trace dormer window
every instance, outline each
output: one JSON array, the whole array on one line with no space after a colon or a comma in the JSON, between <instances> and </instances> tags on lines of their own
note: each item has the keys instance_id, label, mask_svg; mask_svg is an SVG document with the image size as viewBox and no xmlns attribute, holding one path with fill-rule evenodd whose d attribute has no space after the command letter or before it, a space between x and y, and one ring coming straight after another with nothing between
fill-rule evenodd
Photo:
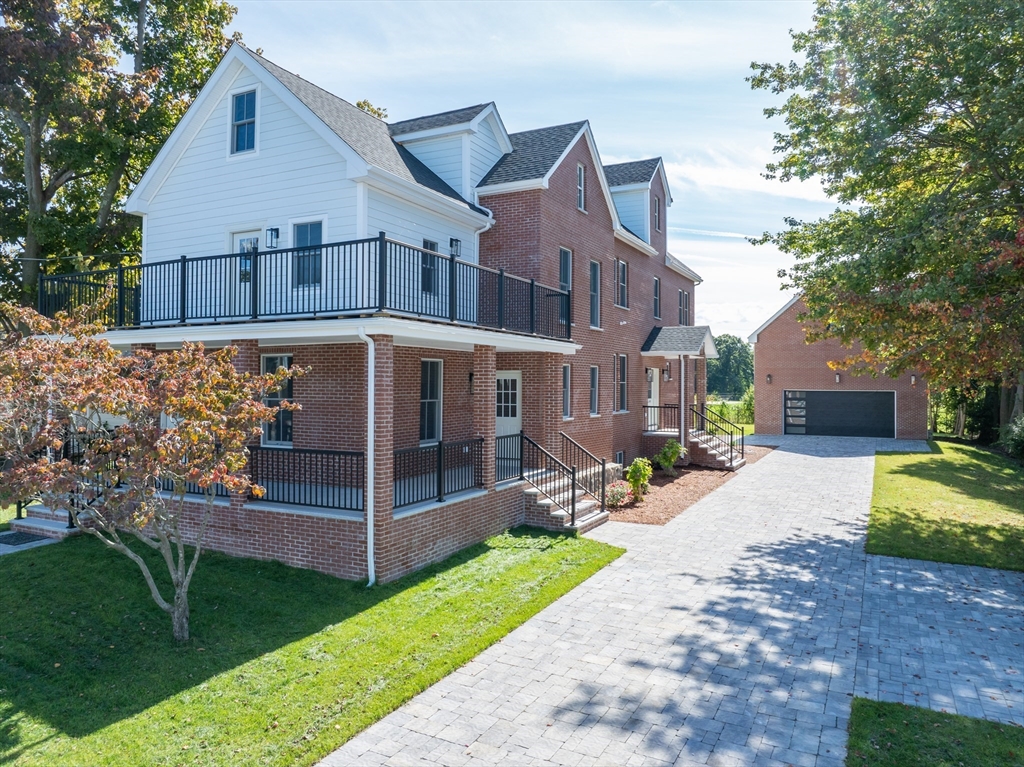
<instances>
[{"instance_id":1,"label":"dormer window","mask_svg":"<svg viewBox=\"0 0 1024 767\"><path fill-rule=\"evenodd\" d=\"M255 150L256 104L256 91L249 91L233 95L232 126L232 153L235 154Z\"/></svg>"},{"instance_id":2,"label":"dormer window","mask_svg":"<svg viewBox=\"0 0 1024 767\"><path fill-rule=\"evenodd\" d=\"M654 198L654 227L656 231L661 231L660 198L656 196Z\"/></svg>"},{"instance_id":3,"label":"dormer window","mask_svg":"<svg viewBox=\"0 0 1024 767\"><path fill-rule=\"evenodd\" d=\"M585 168L581 163L577 168L577 206L580 211L585 211Z\"/></svg>"}]
</instances>

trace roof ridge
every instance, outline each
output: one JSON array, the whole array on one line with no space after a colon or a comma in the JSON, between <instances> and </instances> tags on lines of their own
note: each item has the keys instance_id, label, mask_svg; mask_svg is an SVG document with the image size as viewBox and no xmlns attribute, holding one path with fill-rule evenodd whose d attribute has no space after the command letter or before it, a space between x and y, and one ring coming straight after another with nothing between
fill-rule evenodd
<instances>
[{"instance_id":1,"label":"roof ridge","mask_svg":"<svg viewBox=\"0 0 1024 767\"><path fill-rule=\"evenodd\" d=\"M434 113L427 114L396 121L388 124L393 127L406 123L432 118L441 117L447 115L479 108L481 111L488 106L495 103L492 101L456 108Z\"/></svg>"},{"instance_id":2,"label":"roof ridge","mask_svg":"<svg viewBox=\"0 0 1024 767\"><path fill-rule=\"evenodd\" d=\"M519 136L530 133L546 130L551 130L573 126L581 126L587 123L589 121L585 119L583 120L575 121L556 125L544 126L537 128L529 129L509 134L510 138L513 136Z\"/></svg>"}]
</instances>

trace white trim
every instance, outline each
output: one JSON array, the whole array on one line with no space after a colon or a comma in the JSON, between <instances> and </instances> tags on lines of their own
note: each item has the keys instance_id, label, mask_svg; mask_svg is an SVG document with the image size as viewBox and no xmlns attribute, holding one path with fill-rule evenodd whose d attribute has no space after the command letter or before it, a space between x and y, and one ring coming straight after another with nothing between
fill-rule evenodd
<instances>
[{"instance_id":1,"label":"white trim","mask_svg":"<svg viewBox=\"0 0 1024 767\"><path fill-rule=\"evenodd\" d=\"M561 260L563 251L569 253L569 263L568 278L569 276L568 290L572 290L574 284L573 275L573 264L574 266L573 249L559 245L559 258L558 262L559 272L559 289L563 289L561 286Z\"/></svg>"},{"instance_id":2,"label":"white trim","mask_svg":"<svg viewBox=\"0 0 1024 767\"><path fill-rule=\"evenodd\" d=\"M704 281L698 274L691 269L677 257L671 254L666 252L665 261L665 266L670 269L686 277L692 281L695 285L700 284Z\"/></svg>"},{"instance_id":3,"label":"white trim","mask_svg":"<svg viewBox=\"0 0 1024 767\"><path fill-rule=\"evenodd\" d=\"M494 102L490 102L470 123L470 129L475 132L479 131L479 125L485 120L490 120L492 129L499 144L499 148L506 154L512 152L514 148L511 142L507 131Z\"/></svg>"},{"instance_id":4,"label":"white trim","mask_svg":"<svg viewBox=\"0 0 1024 767\"><path fill-rule=\"evenodd\" d=\"M718 359L718 354L710 328L706 328L705 336L700 345L696 349L690 350L653 351L641 352L641 357L696 357L703 356L708 359Z\"/></svg>"},{"instance_id":5,"label":"white trim","mask_svg":"<svg viewBox=\"0 0 1024 767\"><path fill-rule=\"evenodd\" d=\"M406 203L417 206L431 213L439 214L457 222L474 228L493 224L493 218L469 208L467 204L433 191L414 182L408 181L375 166L369 166L363 179L369 186L397 197Z\"/></svg>"},{"instance_id":6,"label":"white trim","mask_svg":"<svg viewBox=\"0 0 1024 767\"><path fill-rule=\"evenodd\" d=\"M655 276L653 279L652 288L652 307L654 319L661 320L662 302L661 279Z\"/></svg>"},{"instance_id":7,"label":"white trim","mask_svg":"<svg viewBox=\"0 0 1024 767\"><path fill-rule=\"evenodd\" d=\"M242 86L231 88L226 95L228 104L227 111L227 152L226 157L227 161L233 161L249 157L258 157L260 153L262 86L260 82L253 86ZM253 150L246 150L239 152L234 152L234 100L237 95L255 91L254 142Z\"/></svg>"},{"instance_id":8,"label":"white trim","mask_svg":"<svg viewBox=\"0 0 1024 767\"><path fill-rule=\"evenodd\" d=\"M795 295L780 309L774 314L764 323L753 332L748 338L749 343L757 343L759 334L765 330L770 325L781 316L798 301L799 301L803 294L801 293Z\"/></svg>"},{"instance_id":9,"label":"white trim","mask_svg":"<svg viewBox=\"0 0 1024 767\"><path fill-rule=\"evenodd\" d=\"M461 194L464 199L469 199L471 191L471 154L470 133L464 133L461 137L461 189L456 190Z\"/></svg>"},{"instance_id":10,"label":"white trim","mask_svg":"<svg viewBox=\"0 0 1024 767\"><path fill-rule=\"evenodd\" d=\"M490 184L484 187L478 187L476 190L478 197L529 190L543 189L547 189L548 185L545 178L537 178L497 184Z\"/></svg>"},{"instance_id":11,"label":"white trim","mask_svg":"<svg viewBox=\"0 0 1024 767\"><path fill-rule=\"evenodd\" d=\"M561 370L562 411L562 420L572 420L572 365L563 363Z\"/></svg>"},{"instance_id":12,"label":"white trim","mask_svg":"<svg viewBox=\"0 0 1024 767\"><path fill-rule=\"evenodd\" d=\"M614 237L636 249L648 256L655 256L659 253L657 249L651 246L640 238L632 234L620 226L614 230Z\"/></svg>"},{"instance_id":13,"label":"white trim","mask_svg":"<svg viewBox=\"0 0 1024 767\"><path fill-rule=\"evenodd\" d=\"M600 413L600 365L589 365L588 394L588 412L591 417L599 417ZM596 410L591 407L591 405L596 405ZM594 371L597 371L597 376L594 375Z\"/></svg>"},{"instance_id":14,"label":"white trim","mask_svg":"<svg viewBox=\"0 0 1024 767\"><path fill-rule=\"evenodd\" d=\"M423 446L433 445L437 444L443 440L443 413L444 391L444 362L443 358L420 357L421 369L421 379L420 381L422 389L422 362L435 362L439 363L440 375L439 373L437 426L437 439L433 440L420 440L418 445ZM422 395L419 402L423 402Z\"/></svg>"},{"instance_id":15,"label":"white trim","mask_svg":"<svg viewBox=\"0 0 1024 767\"><path fill-rule=\"evenodd\" d=\"M593 282L592 266L597 265L597 291L596 295L597 303L597 325L590 323L589 327L593 330L603 330L601 324L602 315L601 298L602 296L601 283L602 270L600 261L589 259L588 264L588 324L592 318L591 303L593 299L593 292L591 289Z\"/></svg>"},{"instance_id":16,"label":"white trim","mask_svg":"<svg viewBox=\"0 0 1024 767\"><path fill-rule=\"evenodd\" d=\"M286 449L290 449L294 447L294 439L290 442L279 441L271 442L266 440L266 422L261 430L261 435L260 446ZM289 360L289 367L294 364L294 355L290 352L284 353L260 353L260 375L265 374L264 360L268 358L279 357L287 357ZM291 401L294 401L294 393Z\"/></svg>"},{"instance_id":17,"label":"white trim","mask_svg":"<svg viewBox=\"0 0 1024 767\"><path fill-rule=\"evenodd\" d=\"M649 190L650 188L650 181L646 182L643 182L613 186L609 186L613 193Z\"/></svg>"},{"instance_id":18,"label":"white trim","mask_svg":"<svg viewBox=\"0 0 1024 767\"><path fill-rule=\"evenodd\" d=\"M366 183L363 181L355 181L355 199L356 203L355 226L355 231L356 239L366 239L368 236L368 192Z\"/></svg>"},{"instance_id":19,"label":"white trim","mask_svg":"<svg viewBox=\"0 0 1024 767\"><path fill-rule=\"evenodd\" d=\"M586 167L581 163L577 163L576 178L577 206L578 211L586 212L587 193L586 192Z\"/></svg>"},{"instance_id":20,"label":"white trim","mask_svg":"<svg viewBox=\"0 0 1024 767\"><path fill-rule=\"evenodd\" d=\"M412 143L433 138L463 134L470 134L479 132L481 123L489 118L500 148L507 154L513 150L512 145L494 102L489 102L475 117L470 120L460 123L404 133L394 136L394 140L401 144Z\"/></svg>"}]
</instances>

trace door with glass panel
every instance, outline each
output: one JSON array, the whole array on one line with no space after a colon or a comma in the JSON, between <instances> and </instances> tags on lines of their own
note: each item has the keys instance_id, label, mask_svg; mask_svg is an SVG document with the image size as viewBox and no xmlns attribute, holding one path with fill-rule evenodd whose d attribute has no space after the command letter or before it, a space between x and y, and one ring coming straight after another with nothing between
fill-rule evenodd
<instances>
[{"instance_id":1,"label":"door with glass panel","mask_svg":"<svg viewBox=\"0 0 1024 767\"><path fill-rule=\"evenodd\" d=\"M650 431L657 431L661 429L660 408L660 381L659 370L651 368L646 368L646 375L647 378L646 415L647 422L645 426L645 430Z\"/></svg>"},{"instance_id":2,"label":"door with glass panel","mask_svg":"<svg viewBox=\"0 0 1024 767\"><path fill-rule=\"evenodd\" d=\"M522 371L496 371L496 480L501 481L520 476L521 467L521 445L519 434L522 429Z\"/></svg>"},{"instance_id":3,"label":"door with glass panel","mask_svg":"<svg viewBox=\"0 0 1024 767\"><path fill-rule=\"evenodd\" d=\"M250 316L252 312L252 299L253 259L259 248L260 230L236 233L232 234L232 252L238 255L229 261L226 277L224 313L226 317L243 317Z\"/></svg>"}]
</instances>

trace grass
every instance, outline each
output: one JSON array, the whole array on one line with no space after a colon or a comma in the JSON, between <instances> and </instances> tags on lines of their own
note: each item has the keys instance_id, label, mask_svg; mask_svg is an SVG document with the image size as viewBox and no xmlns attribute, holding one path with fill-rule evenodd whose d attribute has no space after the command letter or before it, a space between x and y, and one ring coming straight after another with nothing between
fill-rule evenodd
<instances>
[{"instance_id":1,"label":"grass","mask_svg":"<svg viewBox=\"0 0 1024 767\"><path fill-rule=\"evenodd\" d=\"M1024 468L996 453L961 444L932 442L932 453L879 453L876 457L873 498L866 549L869 553L960 564L965 564L1024 571Z\"/></svg>"},{"instance_id":2,"label":"grass","mask_svg":"<svg viewBox=\"0 0 1024 767\"><path fill-rule=\"evenodd\" d=\"M1024 728L893 703L884 703L855 697L852 705L846 763L847 767L981 767L1024 767Z\"/></svg>"},{"instance_id":3,"label":"grass","mask_svg":"<svg viewBox=\"0 0 1024 767\"><path fill-rule=\"evenodd\" d=\"M0 557L0 761L29 765L309 765L459 666L620 555L621 550L598 542L522 528L486 541L414 575L374 588L279 564L204 553L191 588L192 641L178 646L171 637L169 619L154 605L134 564L88 537Z\"/></svg>"}]
</instances>

